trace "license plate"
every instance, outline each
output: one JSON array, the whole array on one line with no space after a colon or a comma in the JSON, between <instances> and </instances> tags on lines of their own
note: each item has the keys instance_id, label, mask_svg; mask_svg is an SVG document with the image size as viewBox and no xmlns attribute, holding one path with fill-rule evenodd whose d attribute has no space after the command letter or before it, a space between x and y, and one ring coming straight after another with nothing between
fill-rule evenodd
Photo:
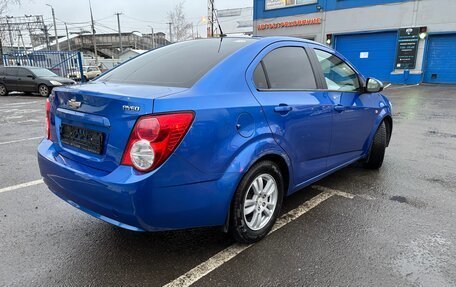
<instances>
[{"instance_id":1,"label":"license plate","mask_svg":"<svg viewBox=\"0 0 456 287\"><path fill-rule=\"evenodd\" d=\"M60 131L60 139L62 143L67 145L81 149L89 152L97 154L101 154L103 149L104 134L100 132L65 124L62 124Z\"/></svg>"}]
</instances>

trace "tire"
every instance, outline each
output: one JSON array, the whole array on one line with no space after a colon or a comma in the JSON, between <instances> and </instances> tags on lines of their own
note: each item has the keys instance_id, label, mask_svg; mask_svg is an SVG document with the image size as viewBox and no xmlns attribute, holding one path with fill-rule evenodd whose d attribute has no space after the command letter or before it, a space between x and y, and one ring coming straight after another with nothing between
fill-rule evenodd
<instances>
[{"instance_id":1,"label":"tire","mask_svg":"<svg viewBox=\"0 0 456 287\"><path fill-rule=\"evenodd\" d=\"M238 187L233 198L230 215L230 225L229 227L230 233L237 242L250 244L256 242L262 239L269 233L278 217L282 205L284 190L283 178L279 168L274 162L268 161L263 161L256 164L245 174ZM270 193L269 197L266 193Z\"/></svg>"},{"instance_id":2,"label":"tire","mask_svg":"<svg viewBox=\"0 0 456 287\"><path fill-rule=\"evenodd\" d=\"M40 96L44 97L48 97L51 91L51 90L47 85L43 84L42 84L38 86L38 91L40 95Z\"/></svg>"},{"instance_id":3,"label":"tire","mask_svg":"<svg viewBox=\"0 0 456 287\"><path fill-rule=\"evenodd\" d=\"M8 91L5 85L1 84L0 85L0 96L7 96L9 92Z\"/></svg>"},{"instance_id":4,"label":"tire","mask_svg":"<svg viewBox=\"0 0 456 287\"><path fill-rule=\"evenodd\" d=\"M363 166L368 169L379 169L383 164L386 147L387 139L387 135L386 126L384 122L382 122L379 127L375 135L369 152L368 159L364 162Z\"/></svg>"}]
</instances>

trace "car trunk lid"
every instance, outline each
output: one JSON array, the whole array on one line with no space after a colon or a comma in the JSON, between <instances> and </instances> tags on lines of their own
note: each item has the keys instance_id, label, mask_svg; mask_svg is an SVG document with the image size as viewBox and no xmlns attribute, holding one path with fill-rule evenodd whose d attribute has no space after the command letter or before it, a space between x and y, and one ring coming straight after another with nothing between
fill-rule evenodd
<instances>
[{"instance_id":1,"label":"car trunk lid","mask_svg":"<svg viewBox=\"0 0 456 287\"><path fill-rule=\"evenodd\" d=\"M55 136L54 140L57 144L60 155L90 167L106 171L112 171L119 165L132 128L139 117L153 112L153 102L155 98L166 96L187 90L180 88L141 85L131 85L96 82L91 84L55 89L53 97L52 112L54 116L53 126L51 128L55 129Z\"/></svg>"}]
</instances>

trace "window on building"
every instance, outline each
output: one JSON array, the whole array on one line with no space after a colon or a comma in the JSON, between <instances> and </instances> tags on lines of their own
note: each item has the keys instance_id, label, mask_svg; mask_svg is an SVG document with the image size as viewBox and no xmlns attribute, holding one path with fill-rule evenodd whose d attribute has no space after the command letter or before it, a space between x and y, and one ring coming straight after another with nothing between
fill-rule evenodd
<instances>
[{"instance_id":1,"label":"window on building","mask_svg":"<svg viewBox=\"0 0 456 287\"><path fill-rule=\"evenodd\" d=\"M315 49L316 54L322 68L325 80L329 90L350 92L355 91L359 91L360 85L358 76L356 72L346 63L342 60L336 56L330 53L321 50Z\"/></svg>"},{"instance_id":2,"label":"window on building","mask_svg":"<svg viewBox=\"0 0 456 287\"><path fill-rule=\"evenodd\" d=\"M269 88L271 89L290 90L288 89L297 90L316 89L316 82L310 62L306 52L303 47L283 47L274 50L267 55L263 60L264 67L269 81Z\"/></svg>"},{"instance_id":3,"label":"window on building","mask_svg":"<svg viewBox=\"0 0 456 287\"><path fill-rule=\"evenodd\" d=\"M265 10L278 9L293 6L303 5L314 4L318 2L317 0L266 0L265 3Z\"/></svg>"}]
</instances>

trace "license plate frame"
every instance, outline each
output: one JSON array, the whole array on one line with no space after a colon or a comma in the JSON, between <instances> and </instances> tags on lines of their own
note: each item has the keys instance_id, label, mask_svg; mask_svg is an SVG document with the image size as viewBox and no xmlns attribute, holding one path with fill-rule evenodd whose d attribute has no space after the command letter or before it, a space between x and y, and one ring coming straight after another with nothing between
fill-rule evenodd
<instances>
[{"instance_id":1,"label":"license plate frame","mask_svg":"<svg viewBox=\"0 0 456 287\"><path fill-rule=\"evenodd\" d=\"M103 151L104 143L105 138L104 133L97 131L89 129L67 124L61 124L60 131L60 140L63 144L86 151L94 154L101 155Z\"/></svg>"}]
</instances>

